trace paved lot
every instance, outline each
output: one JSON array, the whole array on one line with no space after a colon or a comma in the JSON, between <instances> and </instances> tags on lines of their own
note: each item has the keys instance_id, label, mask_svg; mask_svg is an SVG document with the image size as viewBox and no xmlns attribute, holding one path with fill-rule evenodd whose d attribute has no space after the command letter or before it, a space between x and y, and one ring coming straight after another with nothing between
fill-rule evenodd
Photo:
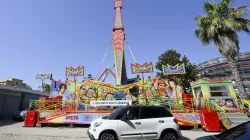
<instances>
[{"instance_id":1,"label":"paved lot","mask_svg":"<svg viewBox=\"0 0 250 140\"><path fill-rule=\"evenodd\" d=\"M58 127L45 127L41 128L41 127L32 128L22 127L23 126L23 122L15 122L11 120L0 120L0 140L89 140L86 133L87 129L88 128L78 128ZM216 133L211 133L200 131L182 130L183 137L182 140L193 140L198 137L203 136L215 134Z\"/></svg>"}]
</instances>

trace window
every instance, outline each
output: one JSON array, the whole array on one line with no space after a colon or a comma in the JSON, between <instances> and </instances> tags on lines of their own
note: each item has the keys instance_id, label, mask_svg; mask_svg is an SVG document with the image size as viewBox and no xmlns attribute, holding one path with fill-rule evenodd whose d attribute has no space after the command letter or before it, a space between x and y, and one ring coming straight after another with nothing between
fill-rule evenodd
<instances>
[{"instance_id":1,"label":"window","mask_svg":"<svg viewBox=\"0 0 250 140\"><path fill-rule=\"evenodd\" d=\"M224 96L229 97L229 92L227 87L225 86L209 86L209 89L211 96Z\"/></svg>"},{"instance_id":2,"label":"window","mask_svg":"<svg viewBox=\"0 0 250 140\"><path fill-rule=\"evenodd\" d=\"M163 108L144 108L143 111L142 115L142 119L158 118L167 117L173 117L171 113L165 108L161 107Z\"/></svg>"},{"instance_id":3,"label":"window","mask_svg":"<svg viewBox=\"0 0 250 140\"><path fill-rule=\"evenodd\" d=\"M194 89L195 97L198 98L202 98L203 96L203 94L201 90L201 87L197 87L195 88Z\"/></svg>"},{"instance_id":4,"label":"window","mask_svg":"<svg viewBox=\"0 0 250 140\"><path fill-rule=\"evenodd\" d=\"M108 116L107 117L106 119L115 120L120 120L124 114L127 109L123 107L120 108L115 110Z\"/></svg>"},{"instance_id":5,"label":"window","mask_svg":"<svg viewBox=\"0 0 250 140\"><path fill-rule=\"evenodd\" d=\"M128 118L128 120L133 120L140 119L140 108L133 108L129 109L126 113Z\"/></svg>"}]
</instances>

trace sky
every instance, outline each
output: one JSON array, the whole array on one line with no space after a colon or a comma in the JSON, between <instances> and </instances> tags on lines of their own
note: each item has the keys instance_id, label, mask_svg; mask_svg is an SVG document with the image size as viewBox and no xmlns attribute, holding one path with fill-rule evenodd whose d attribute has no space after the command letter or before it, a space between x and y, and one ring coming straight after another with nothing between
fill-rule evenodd
<instances>
[{"instance_id":1,"label":"sky","mask_svg":"<svg viewBox=\"0 0 250 140\"><path fill-rule=\"evenodd\" d=\"M37 89L41 82L35 79L36 72L52 72L55 80L65 80L65 70L66 66L70 66L74 67L81 66L85 66L85 75L91 74L96 77L100 66L101 72L107 67L114 66L113 52L111 48L109 51L103 65L99 66L112 37L112 30L114 18L113 0L0 0L0 62L1 66L0 79L15 78L22 79L26 83L32 86L33 89ZM159 55L170 49L174 49L183 55L187 56L191 62L197 64L213 58L220 57L220 55L213 44L205 46L202 46L199 40L195 37L194 32L197 26L194 17L204 13L203 6L204 0L123 0L123 20L125 28L126 39L138 63L151 62L156 63ZM250 36L240 32L240 52L250 52ZM128 77L134 77L137 75L132 75L130 68L130 64L134 62L127 46L125 46L125 53ZM238 0L234 2L236 6L243 5L250 6L249 0ZM77 80L83 80L80 76Z\"/></svg>"}]
</instances>

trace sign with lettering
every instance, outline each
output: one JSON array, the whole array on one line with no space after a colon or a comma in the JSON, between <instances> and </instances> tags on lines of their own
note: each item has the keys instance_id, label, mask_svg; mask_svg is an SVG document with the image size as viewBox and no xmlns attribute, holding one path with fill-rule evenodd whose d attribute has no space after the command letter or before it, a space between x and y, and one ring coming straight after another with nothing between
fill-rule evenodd
<instances>
[{"instance_id":1,"label":"sign with lettering","mask_svg":"<svg viewBox=\"0 0 250 140\"><path fill-rule=\"evenodd\" d=\"M48 72L43 73L41 72L37 72L36 75L36 79L39 80L48 80L52 79L52 73Z\"/></svg>"},{"instance_id":2,"label":"sign with lettering","mask_svg":"<svg viewBox=\"0 0 250 140\"><path fill-rule=\"evenodd\" d=\"M150 73L154 72L152 62L148 63L147 62L142 65L138 64L139 63L133 64L131 64L131 70L133 74L146 73Z\"/></svg>"},{"instance_id":3,"label":"sign with lettering","mask_svg":"<svg viewBox=\"0 0 250 140\"><path fill-rule=\"evenodd\" d=\"M84 66L79 66L76 68L74 68L70 66L71 67L66 67L66 77L77 76L84 76Z\"/></svg>"},{"instance_id":4,"label":"sign with lettering","mask_svg":"<svg viewBox=\"0 0 250 140\"><path fill-rule=\"evenodd\" d=\"M91 101L90 104L92 106L123 106L132 105L132 101L130 100L121 100L117 101Z\"/></svg>"},{"instance_id":5,"label":"sign with lettering","mask_svg":"<svg viewBox=\"0 0 250 140\"><path fill-rule=\"evenodd\" d=\"M79 118L79 116L66 116L66 120L78 120Z\"/></svg>"},{"instance_id":6,"label":"sign with lettering","mask_svg":"<svg viewBox=\"0 0 250 140\"><path fill-rule=\"evenodd\" d=\"M100 118L101 118L110 114L111 113L72 113L68 114L63 114L59 116L55 117L56 116L51 116L43 119L46 119L41 122L44 123L61 123L59 124L63 123L67 124L68 123L85 124L89 124L94 120Z\"/></svg>"},{"instance_id":7,"label":"sign with lettering","mask_svg":"<svg viewBox=\"0 0 250 140\"><path fill-rule=\"evenodd\" d=\"M185 68L184 62L183 64L179 65L178 63L176 66L166 65L168 66L163 65L163 74L167 75L180 74L185 74L186 73Z\"/></svg>"}]
</instances>

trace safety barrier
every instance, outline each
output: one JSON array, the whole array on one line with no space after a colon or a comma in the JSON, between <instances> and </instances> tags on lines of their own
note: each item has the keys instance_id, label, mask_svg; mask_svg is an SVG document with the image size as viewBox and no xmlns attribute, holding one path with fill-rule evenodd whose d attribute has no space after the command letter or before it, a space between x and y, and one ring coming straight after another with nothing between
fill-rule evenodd
<instances>
[{"instance_id":1,"label":"safety barrier","mask_svg":"<svg viewBox=\"0 0 250 140\"><path fill-rule=\"evenodd\" d=\"M94 99L76 100L53 100L49 99L51 100L31 100L29 106L29 107L41 112L47 111L48 112L60 112L58 111L67 112L109 112L116 108L120 106L113 107L111 106L91 106L90 103ZM173 113L192 113L205 111L209 111L210 108L208 104L206 99L191 99L175 98L177 99L169 98L153 98L147 99L147 101L140 97L138 101L133 101L132 104L135 105L157 105L164 106L168 109ZM94 101L102 101L101 99L97 99ZM117 101L123 99L117 99L113 99Z\"/></svg>"}]
</instances>

